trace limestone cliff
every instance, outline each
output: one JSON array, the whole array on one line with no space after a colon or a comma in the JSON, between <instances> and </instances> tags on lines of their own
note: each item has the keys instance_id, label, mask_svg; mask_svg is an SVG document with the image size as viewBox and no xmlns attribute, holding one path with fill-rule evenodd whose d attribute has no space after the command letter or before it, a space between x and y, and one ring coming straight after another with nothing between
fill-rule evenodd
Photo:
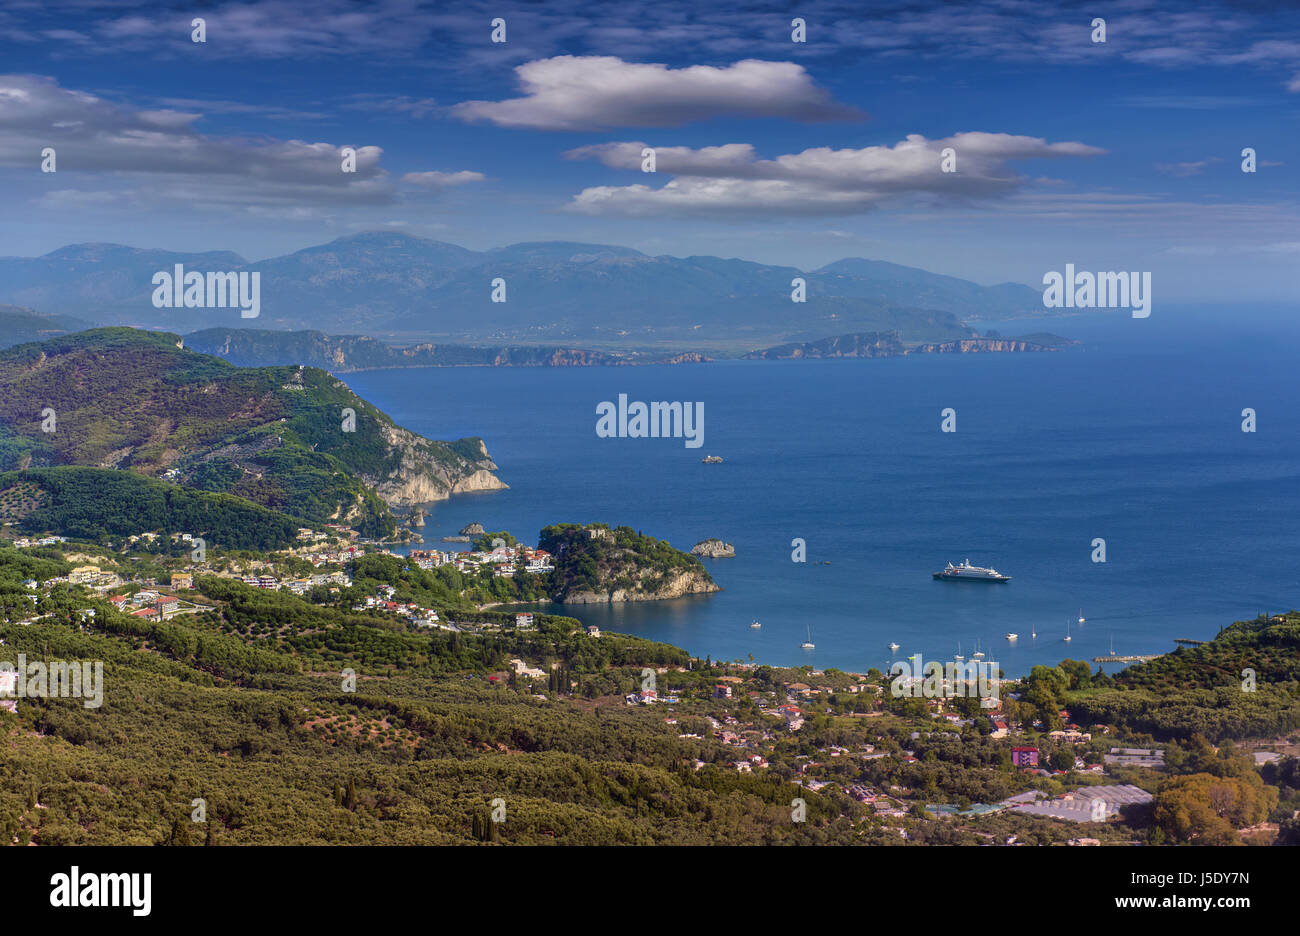
<instances>
[{"instance_id":1,"label":"limestone cliff","mask_svg":"<svg viewBox=\"0 0 1300 936\"><path fill-rule=\"evenodd\" d=\"M382 475L362 475L364 479L388 505L395 507L408 507L447 499L454 494L508 489L493 472L497 469L481 439L466 439L457 444L431 441L391 423L380 425L381 434L388 446L387 471Z\"/></svg>"},{"instance_id":2,"label":"limestone cliff","mask_svg":"<svg viewBox=\"0 0 1300 936\"><path fill-rule=\"evenodd\" d=\"M691 550L691 554L708 558L731 558L735 556L734 546L719 539L713 538L698 542Z\"/></svg>"}]
</instances>

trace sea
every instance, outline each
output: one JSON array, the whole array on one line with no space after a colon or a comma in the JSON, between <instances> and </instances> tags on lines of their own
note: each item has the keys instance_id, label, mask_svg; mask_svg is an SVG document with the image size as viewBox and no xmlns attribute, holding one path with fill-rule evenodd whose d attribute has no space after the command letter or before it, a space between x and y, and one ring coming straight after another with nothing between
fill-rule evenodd
<instances>
[{"instance_id":1,"label":"sea","mask_svg":"<svg viewBox=\"0 0 1300 936\"><path fill-rule=\"evenodd\" d=\"M348 373L346 383L401 424L430 438L482 437L510 490L453 497L432 507L422 534L431 547L473 521L534 543L541 527L558 522L623 524L687 550L708 537L734 544L735 558L703 560L722 592L667 601L547 607L608 630L675 644L702 658L865 672L919 654L924 661L980 654L1012 676L1066 659L1166 653L1180 640L1208 640L1231 622L1300 607L1300 330L1295 308L1155 307L1147 320L1122 312L980 325L1010 335L1049 330L1081 342L1057 353L948 354L879 359L720 362L694 365L578 368L428 368ZM600 438L596 434L597 406L624 393L630 401L704 403L703 446L691 449L682 438ZM931 573L965 558L1013 577L1008 584L942 583ZM955 432L941 431L946 409L954 410ZM1242 431L1248 408L1254 412L1255 432Z\"/></svg>"}]
</instances>

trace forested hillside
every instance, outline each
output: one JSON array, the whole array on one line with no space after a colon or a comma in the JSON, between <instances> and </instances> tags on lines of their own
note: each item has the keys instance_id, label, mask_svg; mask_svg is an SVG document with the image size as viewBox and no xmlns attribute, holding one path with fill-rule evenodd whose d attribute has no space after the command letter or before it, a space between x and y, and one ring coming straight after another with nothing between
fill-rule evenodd
<instances>
[{"instance_id":1,"label":"forested hillside","mask_svg":"<svg viewBox=\"0 0 1300 936\"><path fill-rule=\"evenodd\" d=\"M408 432L323 370L293 367L239 368L219 359L182 349L179 336L120 328L92 330L0 351L0 471L62 465L128 469L206 491L225 493L311 521L344 523L372 536L387 535L395 528L389 505L441 499L464 486L476 490L502 486L490 472L495 468L479 438L437 443Z\"/></svg>"}]
</instances>

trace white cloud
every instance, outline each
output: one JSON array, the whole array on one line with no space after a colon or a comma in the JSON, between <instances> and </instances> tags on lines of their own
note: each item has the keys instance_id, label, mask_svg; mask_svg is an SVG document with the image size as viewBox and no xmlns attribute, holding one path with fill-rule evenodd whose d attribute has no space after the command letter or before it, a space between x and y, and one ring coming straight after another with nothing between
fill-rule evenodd
<instances>
[{"instance_id":1,"label":"white cloud","mask_svg":"<svg viewBox=\"0 0 1300 936\"><path fill-rule=\"evenodd\" d=\"M724 67L698 65L674 69L662 64L631 63L614 56L565 56L528 62L514 69L526 96L497 102L471 101L455 105L451 113L465 121L488 121L501 126L554 130L576 130L639 126L675 126L699 120L734 117L775 117L812 122L861 117L858 111L833 101L829 93L815 85L804 67L795 63L746 60Z\"/></svg>"},{"instance_id":2,"label":"white cloud","mask_svg":"<svg viewBox=\"0 0 1300 936\"><path fill-rule=\"evenodd\" d=\"M285 207L298 205L310 210L330 204L389 204L397 199L397 185L380 164L382 148L355 144L356 172L342 172L344 144L203 134L194 127L203 114L171 108L151 110L136 109L62 86L51 78L31 75L0 75L0 166L23 167L38 175L42 148L54 147L59 172L100 173L93 181L100 188L128 188L142 200L180 200L206 207ZM456 173L412 173L407 180L428 187L462 184L482 177L464 170ZM93 196L68 190L45 201L50 208L88 200ZM221 111L231 112L231 102L220 102ZM92 197L102 203L107 196L102 190Z\"/></svg>"},{"instance_id":3,"label":"white cloud","mask_svg":"<svg viewBox=\"0 0 1300 936\"><path fill-rule=\"evenodd\" d=\"M1208 157L1202 160L1177 163L1159 163L1155 164L1157 170L1162 173L1177 177L1186 177L1198 175L1211 165L1221 162L1219 157Z\"/></svg>"},{"instance_id":4,"label":"white cloud","mask_svg":"<svg viewBox=\"0 0 1300 936\"><path fill-rule=\"evenodd\" d=\"M723 215L788 215L854 214L869 210L885 200L910 196L957 199L986 197L1013 192L1026 182L1007 166L1010 160L1098 155L1105 151L1077 142L1050 143L1040 138L981 132L966 132L933 141L914 133L893 146L872 146L859 149L814 148L768 160L758 159L752 144L735 144L697 149L685 147L655 147L657 174L671 174L675 178L660 187L643 184L588 187L573 198L568 210L583 214L710 216ZM576 148L565 155L573 159L595 159L615 169L640 169L644 142L619 142ZM942 150L955 149L957 172L941 172Z\"/></svg>"},{"instance_id":5,"label":"white cloud","mask_svg":"<svg viewBox=\"0 0 1300 936\"><path fill-rule=\"evenodd\" d=\"M486 177L480 172L463 170L455 172L449 172L431 171L407 173L402 177L402 181L422 188L439 189L457 186L473 182L483 181Z\"/></svg>"}]
</instances>

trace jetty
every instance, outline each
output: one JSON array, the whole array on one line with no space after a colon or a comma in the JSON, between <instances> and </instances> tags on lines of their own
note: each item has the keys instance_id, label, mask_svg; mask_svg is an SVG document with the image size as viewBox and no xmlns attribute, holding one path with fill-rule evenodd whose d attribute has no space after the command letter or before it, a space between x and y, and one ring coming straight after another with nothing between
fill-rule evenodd
<instances>
[{"instance_id":1,"label":"jetty","mask_svg":"<svg viewBox=\"0 0 1300 936\"><path fill-rule=\"evenodd\" d=\"M1164 654L1151 654L1149 655L1113 655L1093 657L1091 661L1097 663L1120 662L1147 662L1158 658Z\"/></svg>"}]
</instances>

